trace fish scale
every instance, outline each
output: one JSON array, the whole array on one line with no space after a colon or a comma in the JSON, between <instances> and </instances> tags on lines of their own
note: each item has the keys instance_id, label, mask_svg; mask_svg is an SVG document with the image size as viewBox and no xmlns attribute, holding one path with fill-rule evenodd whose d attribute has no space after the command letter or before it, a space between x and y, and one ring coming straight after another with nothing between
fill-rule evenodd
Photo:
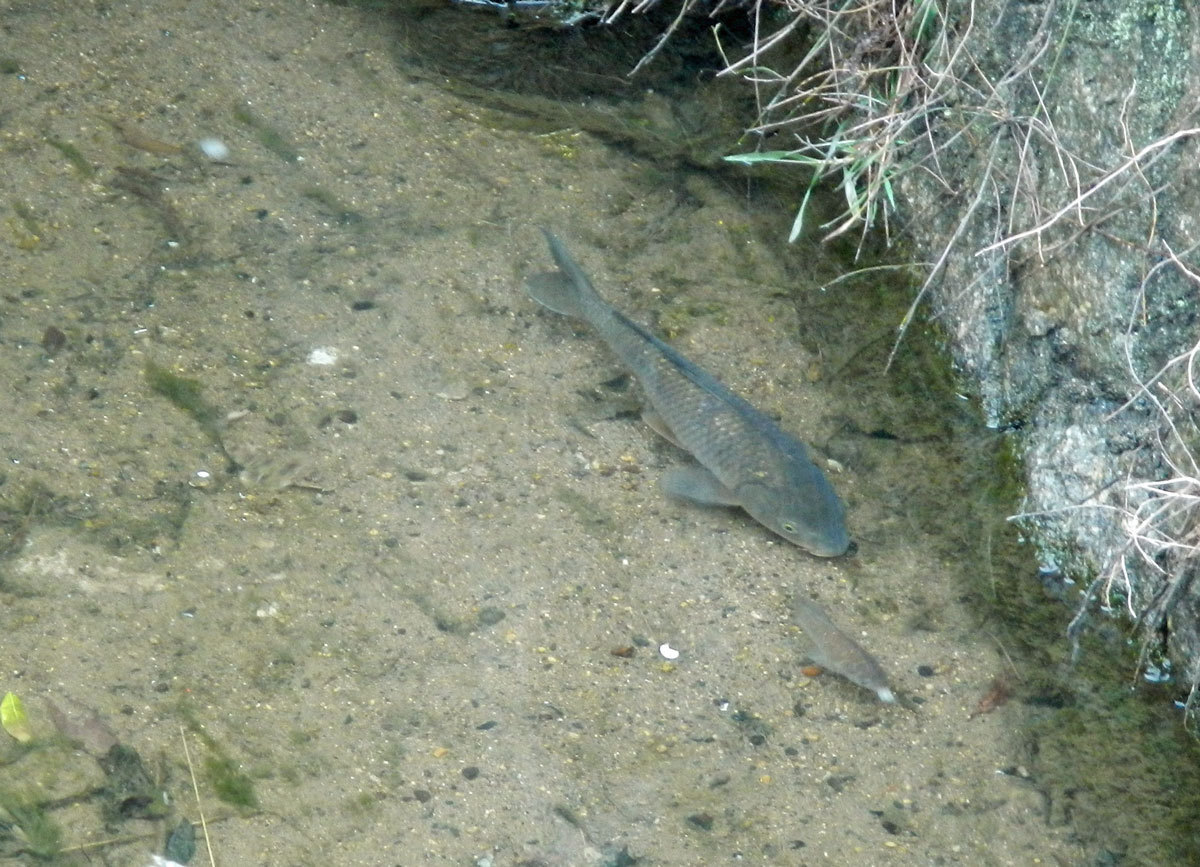
<instances>
[{"instance_id":1,"label":"fish scale","mask_svg":"<svg viewBox=\"0 0 1200 867\"><path fill-rule=\"evenodd\" d=\"M767 528L816 555L827 557L842 555L849 545L842 504L823 472L811 460L804 444L782 430L769 418L669 345L604 301L557 236L543 229L559 272L531 278L528 291L534 299L555 312L585 319L636 375L662 426L650 423L693 456L700 466L671 472L662 483L669 493L702 503L739 506Z\"/></svg>"}]
</instances>

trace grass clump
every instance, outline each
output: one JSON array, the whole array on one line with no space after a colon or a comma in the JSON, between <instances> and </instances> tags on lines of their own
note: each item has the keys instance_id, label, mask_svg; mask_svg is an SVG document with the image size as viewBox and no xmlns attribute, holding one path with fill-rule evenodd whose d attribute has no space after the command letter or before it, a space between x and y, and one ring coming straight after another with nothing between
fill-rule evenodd
<instances>
[{"instance_id":1,"label":"grass clump","mask_svg":"<svg viewBox=\"0 0 1200 867\"><path fill-rule=\"evenodd\" d=\"M740 75L754 87L759 107L758 119L746 133L761 145L754 150L725 157L729 161L746 164L766 162L799 165L811 170L811 179L788 238L794 242L804 230L812 192L821 184L833 180L845 195L846 209L840 216L822 226L830 239L860 226L864 231L880 224L888 232L888 214L895 210L894 179L919 164L909 160L911 144L922 137L954 80L955 44L944 3L934 0L897 4L887 0L869 0L861 4L846 4L831 0L784 0L784 23L773 33L756 40L746 55L728 60L723 75ZM789 62L791 52L777 50L802 23L816 34L805 54ZM761 148L769 140L781 142L785 147Z\"/></svg>"}]
</instances>

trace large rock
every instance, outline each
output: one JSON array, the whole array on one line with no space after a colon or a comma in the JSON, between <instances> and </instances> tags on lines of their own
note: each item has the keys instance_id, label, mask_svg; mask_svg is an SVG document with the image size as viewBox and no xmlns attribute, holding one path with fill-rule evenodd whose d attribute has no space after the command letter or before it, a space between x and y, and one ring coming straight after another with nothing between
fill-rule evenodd
<instances>
[{"instance_id":1,"label":"large rock","mask_svg":"<svg viewBox=\"0 0 1200 867\"><path fill-rule=\"evenodd\" d=\"M1197 101L1200 89L1197 22L1186 4L1131 0L1033 4L1008 0L982 0L953 24L963 51L949 71L963 81L933 118L934 171L908 172L898 186L912 219L909 233L932 261L954 240L942 272L929 288L932 307L951 335L956 362L977 388L988 424L1013 430L1025 459L1027 494L1022 524L1039 546L1046 564L1075 578L1085 591L1075 625L1082 628L1101 610L1139 619L1149 653L1168 652L1185 687L1200 682L1200 588L1191 585L1200 538L1200 472L1196 412L1200 377L1200 357L1178 358L1198 346L1200 310L1200 197L1197 185Z\"/></svg>"}]
</instances>

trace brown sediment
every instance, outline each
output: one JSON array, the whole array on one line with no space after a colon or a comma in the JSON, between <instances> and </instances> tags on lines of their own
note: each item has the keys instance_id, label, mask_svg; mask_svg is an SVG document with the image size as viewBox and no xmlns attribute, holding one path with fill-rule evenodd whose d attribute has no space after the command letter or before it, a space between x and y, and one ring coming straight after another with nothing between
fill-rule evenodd
<instances>
[{"instance_id":1,"label":"brown sediment","mask_svg":"<svg viewBox=\"0 0 1200 867\"><path fill-rule=\"evenodd\" d=\"M798 596L793 601L792 610L793 620L805 633L810 643L809 658L823 668L875 693L882 701L890 703L895 702L895 696L889 687L886 674L877 660L831 621L823 609L815 603Z\"/></svg>"}]
</instances>

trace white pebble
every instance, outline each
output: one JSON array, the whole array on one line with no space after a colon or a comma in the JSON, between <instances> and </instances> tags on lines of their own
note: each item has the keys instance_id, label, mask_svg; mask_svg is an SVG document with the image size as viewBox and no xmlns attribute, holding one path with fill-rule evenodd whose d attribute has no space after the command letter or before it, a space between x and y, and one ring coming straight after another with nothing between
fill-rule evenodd
<instances>
[{"instance_id":1,"label":"white pebble","mask_svg":"<svg viewBox=\"0 0 1200 867\"><path fill-rule=\"evenodd\" d=\"M659 648L659 652L665 659L674 660L680 656L680 652L669 645L669 643L663 643Z\"/></svg>"}]
</instances>

